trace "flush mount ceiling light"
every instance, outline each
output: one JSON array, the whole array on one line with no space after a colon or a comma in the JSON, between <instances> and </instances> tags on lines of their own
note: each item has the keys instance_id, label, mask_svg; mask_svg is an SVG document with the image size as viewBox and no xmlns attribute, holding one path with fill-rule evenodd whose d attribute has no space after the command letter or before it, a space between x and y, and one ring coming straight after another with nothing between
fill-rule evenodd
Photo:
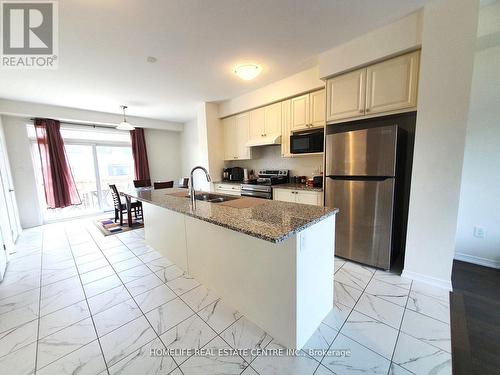
<instances>
[{"instance_id":1,"label":"flush mount ceiling light","mask_svg":"<svg viewBox=\"0 0 500 375\"><path fill-rule=\"evenodd\" d=\"M262 69L262 67L257 64L253 63L248 63L244 64L240 64L236 65L233 69L233 72L239 77L244 80L251 80L255 78L261 73Z\"/></svg>"},{"instance_id":2,"label":"flush mount ceiling light","mask_svg":"<svg viewBox=\"0 0 500 375\"><path fill-rule=\"evenodd\" d=\"M120 124L116 126L116 129L121 130L132 130L136 129L128 122L127 123L125 111L128 107L123 105L119 106L122 108L123 114L123 120Z\"/></svg>"}]
</instances>

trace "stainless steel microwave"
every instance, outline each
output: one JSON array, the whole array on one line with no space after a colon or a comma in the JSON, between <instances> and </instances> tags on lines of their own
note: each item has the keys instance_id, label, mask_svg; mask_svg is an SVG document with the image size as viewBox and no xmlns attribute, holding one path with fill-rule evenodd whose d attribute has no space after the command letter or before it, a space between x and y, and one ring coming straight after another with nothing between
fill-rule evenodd
<instances>
[{"instance_id":1,"label":"stainless steel microwave","mask_svg":"<svg viewBox=\"0 0 500 375\"><path fill-rule=\"evenodd\" d=\"M324 129L309 131L304 132L296 133L290 136L290 152L293 154L301 154L323 152L324 146Z\"/></svg>"}]
</instances>

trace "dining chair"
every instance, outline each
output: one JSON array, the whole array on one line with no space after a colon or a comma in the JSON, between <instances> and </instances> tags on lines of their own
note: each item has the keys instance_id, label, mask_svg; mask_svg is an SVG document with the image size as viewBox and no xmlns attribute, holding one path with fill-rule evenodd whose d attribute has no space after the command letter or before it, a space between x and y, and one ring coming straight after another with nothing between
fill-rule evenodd
<instances>
[{"instance_id":1,"label":"dining chair","mask_svg":"<svg viewBox=\"0 0 500 375\"><path fill-rule=\"evenodd\" d=\"M110 187L113 200L115 216L113 221L116 222L119 218L120 226L123 226L123 212L127 210L127 205L122 202L121 197L117 188L113 183L108 186ZM134 213L136 220L139 215L142 219L142 205L140 201L135 201L131 203L131 209ZM129 227L132 223L128 223Z\"/></svg>"},{"instance_id":2,"label":"dining chair","mask_svg":"<svg viewBox=\"0 0 500 375\"><path fill-rule=\"evenodd\" d=\"M157 182L154 182L154 189L158 189L173 188L174 182L172 181L159 182L161 181Z\"/></svg>"},{"instance_id":3,"label":"dining chair","mask_svg":"<svg viewBox=\"0 0 500 375\"><path fill-rule=\"evenodd\" d=\"M188 188L189 186L189 177L184 177L179 180L178 187L181 188Z\"/></svg>"},{"instance_id":4,"label":"dining chair","mask_svg":"<svg viewBox=\"0 0 500 375\"><path fill-rule=\"evenodd\" d=\"M139 180L133 180L133 181L135 188L147 187L151 187L151 179L141 179Z\"/></svg>"}]
</instances>

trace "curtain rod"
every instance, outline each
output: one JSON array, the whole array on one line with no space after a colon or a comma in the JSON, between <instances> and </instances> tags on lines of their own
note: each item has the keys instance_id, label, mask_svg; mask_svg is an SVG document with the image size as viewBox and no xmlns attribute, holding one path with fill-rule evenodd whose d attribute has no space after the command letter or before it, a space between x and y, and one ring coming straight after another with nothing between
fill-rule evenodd
<instances>
[{"instance_id":1,"label":"curtain rod","mask_svg":"<svg viewBox=\"0 0 500 375\"><path fill-rule=\"evenodd\" d=\"M60 124L72 125L89 126L95 128L112 129L114 129L114 125L107 125L109 126L103 125L97 125L93 124L85 123L72 122L60 121ZM37 119L35 118L30 118L31 121L35 121Z\"/></svg>"}]
</instances>

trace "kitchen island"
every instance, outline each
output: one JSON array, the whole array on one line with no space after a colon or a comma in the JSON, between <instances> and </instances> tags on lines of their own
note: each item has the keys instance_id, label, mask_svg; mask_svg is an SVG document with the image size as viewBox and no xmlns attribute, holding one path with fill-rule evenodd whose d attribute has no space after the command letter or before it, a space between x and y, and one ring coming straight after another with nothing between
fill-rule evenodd
<instances>
[{"instance_id":1,"label":"kitchen island","mask_svg":"<svg viewBox=\"0 0 500 375\"><path fill-rule=\"evenodd\" d=\"M337 210L323 207L251 198L242 198L216 203L197 201L194 210L185 189L164 189L160 190L138 189L125 195L143 202L146 242L198 281L215 292L286 347L294 349L301 349L333 307L334 237L335 214Z\"/></svg>"}]
</instances>

